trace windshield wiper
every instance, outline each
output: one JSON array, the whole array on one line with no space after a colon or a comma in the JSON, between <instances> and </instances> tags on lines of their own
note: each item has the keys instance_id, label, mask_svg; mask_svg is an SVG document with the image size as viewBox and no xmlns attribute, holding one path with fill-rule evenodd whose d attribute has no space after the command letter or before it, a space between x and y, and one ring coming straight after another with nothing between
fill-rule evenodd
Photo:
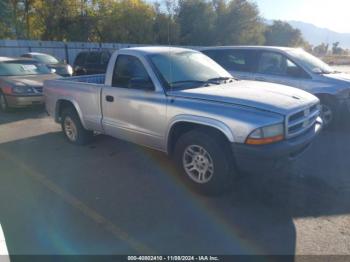
<instances>
[{"instance_id":1,"label":"windshield wiper","mask_svg":"<svg viewBox=\"0 0 350 262\"><path fill-rule=\"evenodd\" d=\"M169 83L170 88L171 87L183 84L198 84L198 88L200 86L208 86L212 84L219 84L223 82L224 81L225 83L230 82L231 82L236 79L232 78L234 77L219 77L215 78L211 78L205 81L197 80L185 80L177 81Z\"/></svg>"},{"instance_id":2,"label":"windshield wiper","mask_svg":"<svg viewBox=\"0 0 350 262\"><path fill-rule=\"evenodd\" d=\"M224 82L226 83L233 82L233 80L236 80L232 77L218 77L216 78L211 78L206 81L206 83L217 83Z\"/></svg>"},{"instance_id":3,"label":"windshield wiper","mask_svg":"<svg viewBox=\"0 0 350 262\"><path fill-rule=\"evenodd\" d=\"M198 83L202 84L200 83L205 83L205 81L195 80L184 80L180 81L177 81L169 83L169 85L174 85L186 83Z\"/></svg>"}]
</instances>

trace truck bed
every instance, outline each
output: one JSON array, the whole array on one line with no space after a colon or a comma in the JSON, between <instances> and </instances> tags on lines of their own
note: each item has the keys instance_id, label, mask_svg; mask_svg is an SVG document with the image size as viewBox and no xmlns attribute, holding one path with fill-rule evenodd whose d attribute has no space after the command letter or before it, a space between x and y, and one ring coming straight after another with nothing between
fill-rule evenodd
<instances>
[{"instance_id":1,"label":"truck bed","mask_svg":"<svg viewBox=\"0 0 350 262\"><path fill-rule=\"evenodd\" d=\"M53 116L57 116L56 107L62 100L71 101L74 103L82 122L85 128L97 131L102 131L101 118L102 120L101 101L101 93L104 86L105 74L93 75L69 77L46 81L44 83L44 93L47 112ZM55 118L57 122L59 119Z\"/></svg>"}]
</instances>

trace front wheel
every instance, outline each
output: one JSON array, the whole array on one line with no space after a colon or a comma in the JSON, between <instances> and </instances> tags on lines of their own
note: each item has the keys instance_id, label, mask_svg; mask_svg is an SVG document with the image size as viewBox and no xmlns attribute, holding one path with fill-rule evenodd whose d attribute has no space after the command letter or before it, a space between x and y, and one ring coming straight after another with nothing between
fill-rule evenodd
<instances>
[{"instance_id":1,"label":"front wheel","mask_svg":"<svg viewBox=\"0 0 350 262\"><path fill-rule=\"evenodd\" d=\"M335 104L329 99L321 99L323 98L320 99L321 103L321 111L320 115L323 121L324 127L326 129L334 128L337 125L338 121L338 112L337 112Z\"/></svg>"},{"instance_id":2,"label":"front wheel","mask_svg":"<svg viewBox=\"0 0 350 262\"><path fill-rule=\"evenodd\" d=\"M93 136L93 132L85 129L81 123L79 116L73 108L68 108L63 111L62 116L62 121L61 123L63 132L68 141L74 144L82 145L86 144L91 141L91 140Z\"/></svg>"},{"instance_id":3,"label":"front wheel","mask_svg":"<svg viewBox=\"0 0 350 262\"><path fill-rule=\"evenodd\" d=\"M183 177L188 184L197 191L202 194L209 195L215 195L223 193L231 189L234 176L235 175L231 153L222 137L214 133L209 132L205 132L205 130L193 130L181 136L176 145L174 155L175 161Z\"/></svg>"}]
</instances>

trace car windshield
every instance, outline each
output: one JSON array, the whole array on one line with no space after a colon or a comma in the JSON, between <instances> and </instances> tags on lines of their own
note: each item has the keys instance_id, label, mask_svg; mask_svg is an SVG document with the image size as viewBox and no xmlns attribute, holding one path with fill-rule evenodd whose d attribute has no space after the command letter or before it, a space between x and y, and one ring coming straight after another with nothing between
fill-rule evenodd
<instances>
[{"instance_id":1,"label":"car windshield","mask_svg":"<svg viewBox=\"0 0 350 262\"><path fill-rule=\"evenodd\" d=\"M289 51L290 55L295 58L299 60L310 70L315 73L327 74L335 72L334 71L334 69L333 69L328 65L324 62L318 58L312 55L301 49L294 49L296 50Z\"/></svg>"},{"instance_id":2,"label":"car windshield","mask_svg":"<svg viewBox=\"0 0 350 262\"><path fill-rule=\"evenodd\" d=\"M199 86L211 80L218 80L231 78L231 75L224 69L210 58L200 53L192 51L183 51L181 52L171 52L167 53L150 55L151 61L162 78L170 89L174 87L191 88L195 86Z\"/></svg>"},{"instance_id":3,"label":"car windshield","mask_svg":"<svg viewBox=\"0 0 350 262\"><path fill-rule=\"evenodd\" d=\"M58 64L59 62L59 60L52 56L44 54L35 54L37 55L32 55L33 58L41 62L41 63L48 64Z\"/></svg>"},{"instance_id":4,"label":"car windshield","mask_svg":"<svg viewBox=\"0 0 350 262\"><path fill-rule=\"evenodd\" d=\"M31 61L8 61L4 62L0 62L0 76L14 76L33 75L50 74L50 70L44 65L42 64L34 63Z\"/></svg>"}]
</instances>

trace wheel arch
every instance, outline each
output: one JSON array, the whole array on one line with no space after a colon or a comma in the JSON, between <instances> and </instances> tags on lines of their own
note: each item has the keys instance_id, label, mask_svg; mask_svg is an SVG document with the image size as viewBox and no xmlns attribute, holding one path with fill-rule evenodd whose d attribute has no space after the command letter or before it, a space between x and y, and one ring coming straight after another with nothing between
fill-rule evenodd
<instances>
[{"instance_id":1,"label":"wheel arch","mask_svg":"<svg viewBox=\"0 0 350 262\"><path fill-rule=\"evenodd\" d=\"M182 117L177 117L171 121L167 132L166 143L166 152L170 155L172 154L175 146L176 142L181 135L191 130L196 129L203 128L207 128L217 133L227 140L228 142L232 143L235 141L234 136L231 130L227 125L220 121L213 119L204 117L190 116L180 116Z\"/></svg>"},{"instance_id":2,"label":"wheel arch","mask_svg":"<svg viewBox=\"0 0 350 262\"><path fill-rule=\"evenodd\" d=\"M86 128L82 112L78 104L76 101L69 99L64 98L62 99L57 100L55 110L55 121L57 122L61 122L62 113L64 109L69 107L74 109L77 113L84 128Z\"/></svg>"},{"instance_id":3,"label":"wheel arch","mask_svg":"<svg viewBox=\"0 0 350 262\"><path fill-rule=\"evenodd\" d=\"M326 93L315 93L314 95L321 100L322 99L336 100L336 96L332 94Z\"/></svg>"}]
</instances>

